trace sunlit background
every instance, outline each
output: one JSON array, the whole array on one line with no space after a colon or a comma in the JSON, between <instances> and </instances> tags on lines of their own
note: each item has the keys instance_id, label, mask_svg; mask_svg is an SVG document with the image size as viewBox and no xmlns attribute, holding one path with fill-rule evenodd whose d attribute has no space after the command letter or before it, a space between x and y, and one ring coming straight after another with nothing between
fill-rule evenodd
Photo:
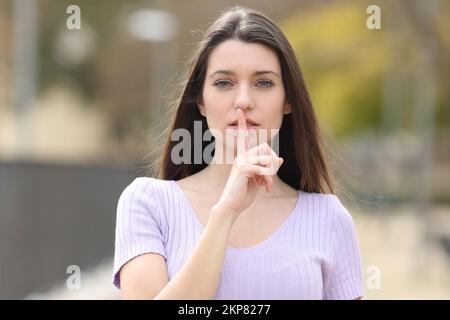
<instances>
[{"instance_id":1,"label":"sunlit background","mask_svg":"<svg viewBox=\"0 0 450 320\"><path fill-rule=\"evenodd\" d=\"M116 206L121 191L137 176L145 175L157 143L155 139L164 129L167 106L183 74L183 67L204 30L221 11L235 4L261 10L279 24L295 50L331 153L333 169L340 187L338 195L355 219L361 249L366 299L450 299L450 1L360 1L290 0L268 1L133 1L0 0L0 299L116 299L120 293L111 284ZM381 10L381 29L368 29L367 6L377 4ZM73 11L67 11L71 4L80 7L80 29L69 29L68 24Z\"/></svg>"}]
</instances>

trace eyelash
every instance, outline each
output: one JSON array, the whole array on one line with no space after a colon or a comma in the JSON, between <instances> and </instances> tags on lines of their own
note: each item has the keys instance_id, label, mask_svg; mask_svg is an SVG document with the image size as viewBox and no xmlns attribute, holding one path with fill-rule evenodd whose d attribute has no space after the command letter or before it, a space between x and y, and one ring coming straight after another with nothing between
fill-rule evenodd
<instances>
[{"instance_id":1,"label":"eyelash","mask_svg":"<svg viewBox=\"0 0 450 320\"><path fill-rule=\"evenodd\" d=\"M231 81L225 80L216 80L213 85L219 88L224 88L228 86L219 85L222 83L231 84ZM270 84L267 86L268 85L261 87L264 88L269 88L273 86L274 85L273 81L269 80L260 80L258 83L264 82L262 83Z\"/></svg>"}]
</instances>

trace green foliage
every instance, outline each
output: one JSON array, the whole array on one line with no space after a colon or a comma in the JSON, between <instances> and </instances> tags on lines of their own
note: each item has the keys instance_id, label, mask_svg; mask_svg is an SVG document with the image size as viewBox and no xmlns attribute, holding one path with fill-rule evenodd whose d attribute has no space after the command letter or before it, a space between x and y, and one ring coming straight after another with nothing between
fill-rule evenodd
<instances>
[{"instance_id":1,"label":"green foliage","mask_svg":"<svg viewBox=\"0 0 450 320\"><path fill-rule=\"evenodd\" d=\"M282 28L294 48L303 71L316 111L321 122L338 136L343 137L357 133L361 130L376 129L382 125L383 95L387 85L386 78L392 72L405 74L406 81L399 86L398 97L405 95L403 101L410 99L411 94L414 89L412 85L414 77L421 75L417 73L417 57L414 47L419 38L415 28L407 29L401 24L392 24L386 25L388 21L395 21L396 15L400 17L406 13L398 11L399 7L392 6L387 2L382 4L382 30L369 30L366 26L367 12L366 14L367 3L340 1L302 9L285 20L282 24ZM438 50L442 49L442 42L450 44L447 38L450 28L445 29L443 25L449 25L440 17L436 24L436 35L439 35ZM438 113L442 114L445 102L445 81L438 83ZM412 112L411 105L405 108L410 111L405 116ZM413 26L418 21L407 21ZM443 61L439 60L436 64L441 65Z\"/></svg>"}]
</instances>

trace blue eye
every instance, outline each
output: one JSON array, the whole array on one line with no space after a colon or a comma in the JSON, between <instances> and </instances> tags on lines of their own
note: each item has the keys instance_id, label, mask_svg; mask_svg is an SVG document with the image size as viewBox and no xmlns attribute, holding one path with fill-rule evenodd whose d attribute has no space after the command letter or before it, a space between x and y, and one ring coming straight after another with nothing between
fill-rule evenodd
<instances>
[{"instance_id":1,"label":"blue eye","mask_svg":"<svg viewBox=\"0 0 450 320\"><path fill-rule=\"evenodd\" d=\"M261 87L266 88L271 87L273 86L273 82L269 80L262 80L258 82L258 86L260 84L264 84L259 87Z\"/></svg>"},{"instance_id":2,"label":"blue eye","mask_svg":"<svg viewBox=\"0 0 450 320\"><path fill-rule=\"evenodd\" d=\"M214 86L216 86L220 88L224 88L230 86L231 84L231 82L226 80L218 80L214 82Z\"/></svg>"},{"instance_id":3,"label":"blue eye","mask_svg":"<svg viewBox=\"0 0 450 320\"><path fill-rule=\"evenodd\" d=\"M225 88L230 87L233 85L231 81L227 80L216 80L213 85L220 88ZM259 82L258 80L257 86L263 88L269 88L273 86L274 85L273 81L269 80L260 80Z\"/></svg>"}]
</instances>

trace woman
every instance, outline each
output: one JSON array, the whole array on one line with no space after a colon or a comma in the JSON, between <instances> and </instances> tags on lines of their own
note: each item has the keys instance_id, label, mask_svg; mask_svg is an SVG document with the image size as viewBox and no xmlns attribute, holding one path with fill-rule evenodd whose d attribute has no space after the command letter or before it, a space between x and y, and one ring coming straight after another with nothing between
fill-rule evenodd
<instances>
[{"instance_id":1,"label":"woman","mask_svg":"<svg viewBox=\"0 0 450 320\"><path fill-rule=\"evenodd\" d=\"M240 7L235 7L223 13L211 26L200 43L192 62L188 77L180 97L161 159L158 163L158 179L142 177L135 180L124 190L119 200L117 215L114 284L121 289L123 298L132 299L353 299L363 296L359 250L353 221L349 213L333 193L333 185L324 159L317 120L293 50L280 29L267 17L255 11ZM203 126L200 133L212 132L214 142L211 162L204 156L210 146L192 139L180 157L174 133L187 132L200 139L194 132L199 121Z\"/></svg>"}]
</instances>

